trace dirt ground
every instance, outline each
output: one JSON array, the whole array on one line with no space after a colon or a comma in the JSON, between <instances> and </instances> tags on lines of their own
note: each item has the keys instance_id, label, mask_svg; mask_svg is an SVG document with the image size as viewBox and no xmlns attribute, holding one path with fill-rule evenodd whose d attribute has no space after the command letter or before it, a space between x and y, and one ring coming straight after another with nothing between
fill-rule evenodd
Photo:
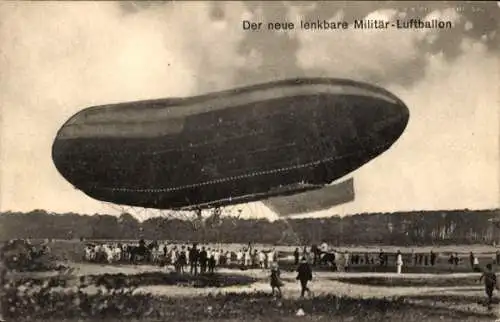
<instances>
[{"instance_id":1,"label":"dirt ground","mask_svg":"<svg viewBox=\"0 0 500 322\"><path fill-rule=\"evenodd\" d=\"M396 301L403 299L407 303L413 305L415 312L425 312L436 309L443 311L443 321L453 321L458 317L468 317L467 321L495 321L495 316L500 319L500 307L497 303L490 312L484 305L485 295L483 286L479 282L480 273L420 274L414 274L406 273L399 275L395 273L353 272L336 272L320 271L313 273L313 280L309 285L314 298L324 295L334 295L336 299L331 305L342 307L344 299L363 299L367 300L376 299ZM254 294L270 293L269 278L269 270L251 269L245 270L221 268L216 271L222 275L241 275L251 277L256 281L242 285L217 287L194 287L182 285L151 285L147 284L141 285L136 289L134 293L149 294L156 298L164 298L177 299L186 303L197 298L205 298L209 296L232 296L236 294ZM84 263L66 263L70 267L65 273L69 279L77 279L82 276L99 276L105 274L123 274L132 276L147 273L162 272L167 273L172 272L173 268L148 265L115 265ZM295 278L297 273L290 271L282 271L281 275L284 285L282 289L283 301L298 301L300 297L300 287ZM369 284L370 279L374 280L390 281L391 286ZM28 273L31 277L35 276L44 277L59 274L52 272L43 273ZM84 290L89 293L96 293L103 288L92 286ZM407 285L409 281L415 281L418 286L397 286L401 284ZM23 275L27 273L18 273Z\"/></svg>"},{"instance_id":2,"label":"dirt ground","mask_svg":"<svg viewBox=\"0 0 500 322\"><path fill-rule=\"evenodd\" d=\"M450 307L452 304L458 310L484 312L486 308L476 300L484 297L484 288L478 281L477 286L461 286L459 279L466 277L480 278L480 273L430 274L414 274L376 273L315 272L310 287L315 296L325 294L333 294L339 296L359 298L385 298L402 297L409 298L416 303L432 297L455 297L461 299L458 303L451 304L445 301L441 302L437 301L434 305ZM256 278L258 281L249 285L241 286L194 288L180 286L160 285L151 285L138 287L137 292L151 294L157 296L182 297L193 297L229 293L241 293L270 292L269 279L269 272L259 269L244 270L219 269L218 273L240 274ZM116 274L120 273L131 275L147 272L171 272L172 268L162 268L146 265L135 266L131 265L116 266L80 263L71 264L73 270L71 274L80 276L85 275ZM361 285L342 282L335 279L348 278L365 278L374 276L395 279L424 279L429 281L428 286L410 287ZM297 273L284 271L281 275L284 283L282 293L284 298L298 298L300 294L300 285L295 279ZM434 280L442 278L457 279L457 285L436 287L432 286ZM500 306L493 309L500 317Z\"/></svg>"}]
</instances>

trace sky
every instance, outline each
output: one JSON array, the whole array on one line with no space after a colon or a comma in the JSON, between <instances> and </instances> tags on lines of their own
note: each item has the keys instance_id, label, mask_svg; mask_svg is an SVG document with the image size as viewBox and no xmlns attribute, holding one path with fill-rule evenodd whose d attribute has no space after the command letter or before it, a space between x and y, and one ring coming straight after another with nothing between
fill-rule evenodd
<instances>
[{"instance_id":1,"label":"sky","mask_svg":"<svg viewBox=\"0 0 500 322\"><path fill-rule=\"evenodd\" d=\"M500 6L496 3L419 2L265 2L144 2L0 2L0 204L0 211L28 211L42 208L52 212L101 213L117 214L123 209L92 199L74 188L59 175L51 160L51 145L58 129L73 114L88 106L135 100L191 95L291 77L340 77L369 82L386 88L402 99L410 110L411 118L406 131L390 150L353 173L356 192L356 201L307 216L346 215L364 212L453 209L483 209L498 208L500 203L499 144L500 79L499 53ZM243 31L242 20L275 21L376 19L389 20L412 18L442 19L454 22L452 30L372 30L260 32ZM275 214L259 202L241 206L243 216L275 218Z\"/></svg>"}]
</instances>

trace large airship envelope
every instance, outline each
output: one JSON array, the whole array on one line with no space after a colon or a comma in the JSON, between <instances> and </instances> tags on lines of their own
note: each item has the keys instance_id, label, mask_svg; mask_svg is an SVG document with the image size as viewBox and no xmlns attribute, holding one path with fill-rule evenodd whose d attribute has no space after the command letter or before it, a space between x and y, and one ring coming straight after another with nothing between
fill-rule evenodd
<instances>
[{"instance_id":1,"label":"large airship envelope","mask_svg":"<svg viewBox=\"0 0 500 322\"><path fill-rule=\"evenodd\" d=\"M149 208L182 210L196 208L208 208L268 199L269 197L290 195L322 188L355 170L387 150L403 133L409 119L409 111L403 102L393 94L379 87L349 80L325 78L301 78L266 83L190 97L149 100L91 107L81 111L69 119L60 129L54 141L52 152L53 161L60 174L75 187L94 199L118 204Z\"/></svg>"},{"instance_id":2,"label":"large airship envelope","mask_svg":"<svg viewBox=\"0 0 500 322\"><path fill-rule=\"evenodd\" d=\"M264 205L280 216L290 216L315 212L331 208L335 206L354 201L355 197L354 180L351 178L336 184L328 185L323 188L299 193L293 195L272 197L263 201Z\"/></svg>"}]
</instances>

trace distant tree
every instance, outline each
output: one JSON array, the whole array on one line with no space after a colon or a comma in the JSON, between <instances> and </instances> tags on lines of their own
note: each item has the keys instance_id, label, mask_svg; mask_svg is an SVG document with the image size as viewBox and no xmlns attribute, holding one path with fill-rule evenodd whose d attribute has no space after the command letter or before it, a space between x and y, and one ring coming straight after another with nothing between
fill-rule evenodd
<instances>
[{"instance_id":1,"label":"distant tree","mask_svg":"<svg viewBox=\"0 0 500 322\"><path fill-rule=\"evenodd\" d=\"M278 243L319 243L323 240L335 245L428 245L478 243L490 244L498 238L500 227L495 228L492 220L500 217L500 210L484 210L416 211L410 212L363 214L344 217L333 216L329 218L313 219L290 219L271 222L264 219L245 219L225 217L216 212L207 218L203 218L204 228L196 227L191 220L183 220L171 217L159 217L151 218L141 223L127 212L118 217L107 215L81 215L73 213L57 214L48 213L43 210L34 210L27 213L11 212L0 213L0 236L3 240L19 238L67 238L138 239L141 235L149 239L216 242L246 243L250 242L271 244Z\"/></svg>"},{"instance_id":2,"label":"distant tree","mask_svg":"<svg viewBox=\"0 0 500 322\"><path fill-rule=\"evenodd\" d=\"M118 219L119 231L120 238L125 239L137 239L139 234L139 230L140 224L131 214L127 213L122 213L119 217Z\"/></svg>"}]
</instances>

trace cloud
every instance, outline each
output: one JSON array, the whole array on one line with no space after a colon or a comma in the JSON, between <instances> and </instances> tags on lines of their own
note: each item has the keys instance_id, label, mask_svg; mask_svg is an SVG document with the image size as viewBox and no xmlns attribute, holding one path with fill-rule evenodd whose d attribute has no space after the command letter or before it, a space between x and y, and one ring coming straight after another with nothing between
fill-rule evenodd
<instances>
[{"instance_id":1,"label":"cloud","mask_svg":"<svg viewBox=\"0 0 500 322\"><path fill-rule=\"evenodd\" d=\"M419 40L434 36L434 32L406 31L375 31L365 32L352 30L345 32L296 33L301 45L297 53L297 62L309 73L320 70L323 76L353 78L365 81L378 77L381 83L398 96L408 105L411 115L407 130L390 150L355 172L356 201L332 210L341 214L369 211L388 211L422 209L491 208L500 206L499 169L499 126L498 122L500 106L498 59L493 52L489 52L483 42L463 37L460 43L460 54L456 59L448 60L442 52L433 54L419 50ZM413 73L412 62L416 55L420 55L421 65L419 77L409 84L390 79L391 69L404 70L409 74ZM460 18L454 9L431 12L425 19L444 18L457 22ZM367 16L389 19L396 13L377 11ZM319 216L331 214L331 210L308 215Z\"/></svg>"},{"instance_id":2,"label":"cloud","mask_svg":"<svg viewBox=\"0 0 500 322\"><path fill-rule=\"evenodd\" d=\"M383 195L394 203L393 207L400 207L404 204L413 204L417 208L429 209L438 208L491 208L500 206L499 169L499 129L500 95L498 91L498 59L481 43L464 38L461 44L462 54L456 60L448 61L441 55L428 55L425 77L419 82L410 88L395 85L390 89L401 97L411 109L411 120L407 131L399 144L390 156L386 165L390 170L384 171L381 164L377 168L375 163L367 169L377 182L376 174L383 174L389 185L394 184L394 188L378 187L384 191ZM397 183L403 188L404 193L397 193Z\"/></svg>"},{"instance_id":3,"label":"cloud","mask_svg":"<svg viewBox=\"0 0 500 322\"><path fill-rule=\"evenodd\" d=\"M58 129L73 114L86 106L130 100L188 95L225 88L232 85L237 69L245 64L245 57L236 51L244 36L238 27L245 10L243 4L227 3L223 9L227 12L225 20L211 20L209 3L191 3L187 4L167 3L128 13L116 2L58 2L54 3L20 2L5 2L0 5L0 38L2 42L0 58L0 104L2 120L0 138L0 201L1 209L29 210L35 208L46 208L56 211L77 211L84 212L107 211L109 208L73 189L56 171L51 161L51 145Z\"/></svg>"},{"instance_id":4,"label":"cloud","mask_svg":"<svg viewBox=\"0 0 500 322\"><path fill-rule=\"evenodd\" d=\"M444 208L483 208L499 206L498 167L498 122L499 98L498 59L484 47L496 34L491 31L477 42L458 34L460 51L450 60L440 47L431 55L424 44L442 42L443 32L425 31L295 31L290 33L291 45L272 54L262 51L280 43L278 37L250 35L241 30L241 21L252 16L243 3L227 2L212 15L211 3L155 3L126 10L117 2L2 2L0 6L0 89L0 209L26 211L37 207L59 212L72 211L84 213L110 212L112 207L86 197L63 179L53 166L50 153L52 141L61 125L73 114L87 106L131 100L189 95L231 87L242 79L266 81L268 76L282 75L297 67L308 76L344 77L380 83L402 98L412 111L407 133L387 152L355 172L356 201L334 209L312 215L348 214L357 212ZM242 217L268 217L276 219L276 215L259 202L235 207L243 210ZM367 17L390 20L401 16L402 12L386 9L367 13ZM432 11L426 18L444 18L459 22L462 18L455 10ZM290 6L288 19L297 20L315 8ZM331 19L340 19L349 14L339 10ZM259 7L252 18L262 16L263 7Z\"/></svg>"},{"instance_id":5,"label":"cloud","mask_svg":"<svg viewBox=\"0 0 500 322\"><path fill-rule=\"evenodd\" d=\"M419 71L422 67L420 56L420 42L433 42L440 32L425 29L417 30L398 30L394 28L384 29L355 29L352 22L347 30L327 31L301 31L294 33L301 45L297 53L297 64L311 74L322 76L348 77L355 79L372 81L383 84L397 82L410 82L416 80L420 75ZM384 21L394 21L405 14L394 9L381 9L369 13L364 17L357 17L357 19ZM455 10L435 10L426 16L423 20L440 19L447 19L455 23L461 18ZM294 8L289 11L290 16L294 16L294 20L298 21L304 17L304 13L298 8ZM343 11L339 10L329 21L335 21L342 20ZM402 68L406 68L406 73L401 73Z\"/></svg>"},{"instance_id":6,"label":"cloud","mask_svg":"<svg viewBox=\"0 0 500 322\"><path fill-rule=\"evenodd\" d=\"M337 214L342 216L356 213L469 208L473 209L496 208L500 206L499 156L500 137L499 132L500 103L498 64L498 59L481 41L464 38L460 44L461 54L454 60L448 60L443 53L434 54L428 53L422 55L422 73L420 78L410 85L393 82L386 88L399 96L409 107L411 116L407 130L391 149L346 177L354 177L356 200L330 209L296 216L292 218L322 217ZM351 66L338 65L344 77L366 80L375 70L383 73L392 55L400 55L395 61L399 68L404 69L411 52L417 52L417 41L408 42L421 36L416 32L402 37L394 35L392 46L406 49L406 53L392 54L391 50L374 43L371 34L365 44L354 43L343 55L344 63ZM296 55L318 55L309 59L317 68L325 70L324 76L334 77L338 76L330 65L331 60L325 57L330 52L337 53L343 44L333 40L326 43L321 39L303 41ZM260 204L253 206L262 208L259 213L272 213ZM366 61L370 61L375 65L366 70ZM363 37L357 35L356 41L363 43ZM373 57L372 51L378 51L381 55ZM302 40L310 35L299 35ZM324 35L316 35L312 37L327 37ZM399 41L405 45L399 47ZM362 64L356 63L359 58ZM358 52L364 46L364 51Z\"/></svg>"}]
</instances>

